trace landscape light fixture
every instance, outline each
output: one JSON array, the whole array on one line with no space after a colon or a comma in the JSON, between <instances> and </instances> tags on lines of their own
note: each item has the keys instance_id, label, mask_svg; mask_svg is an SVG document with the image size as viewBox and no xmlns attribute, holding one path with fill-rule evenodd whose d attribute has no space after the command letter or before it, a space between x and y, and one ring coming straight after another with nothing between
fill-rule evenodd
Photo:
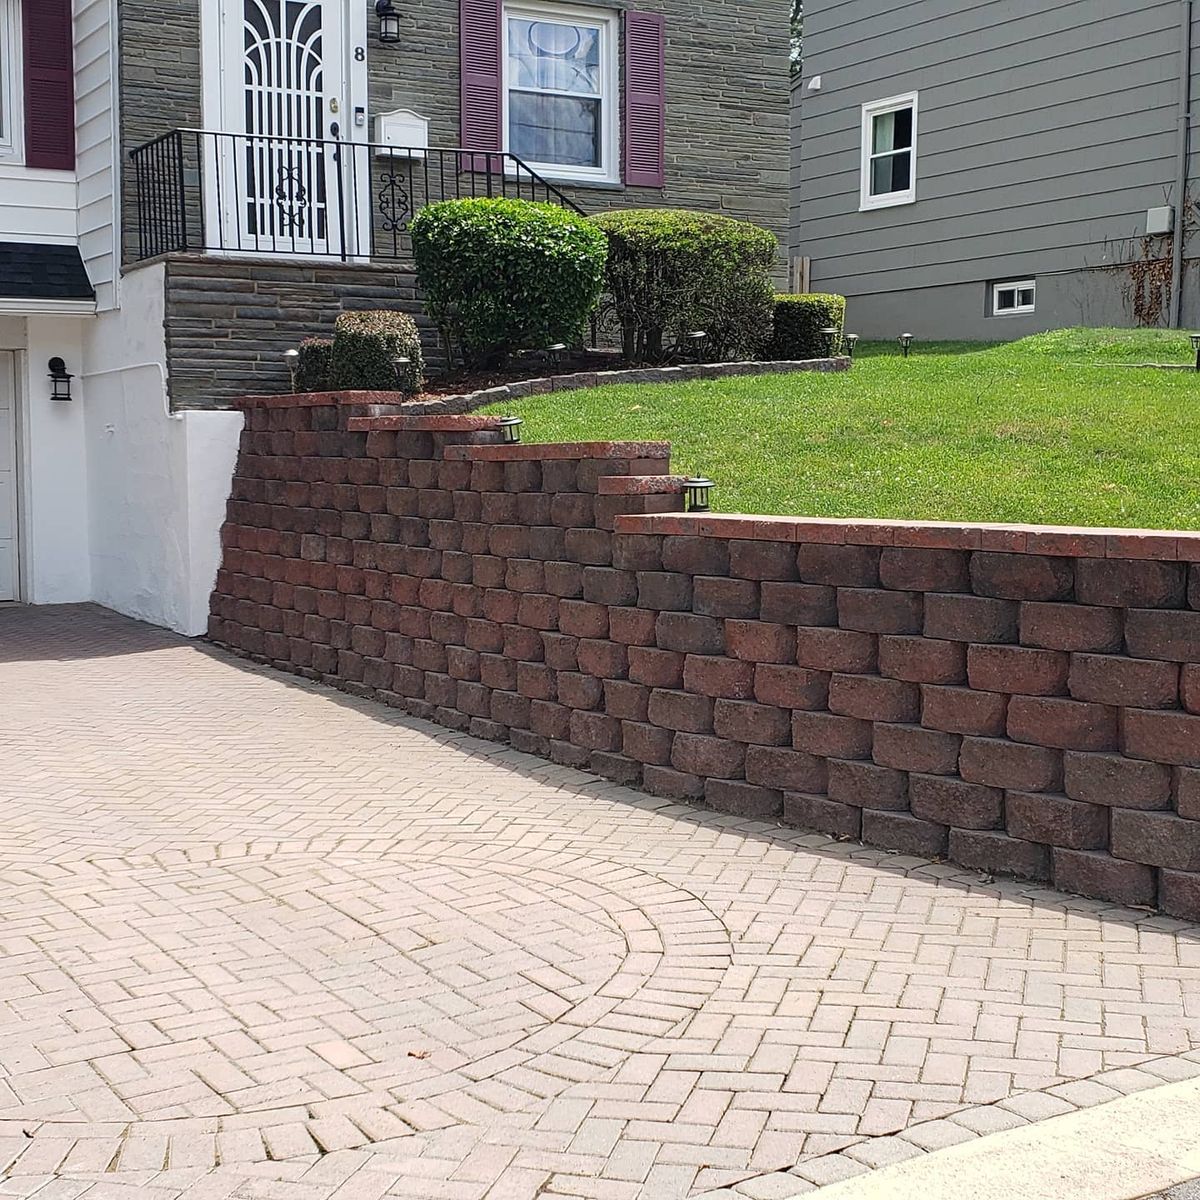
<instances>
[{"instance_id":1,"label":"landscape light fixture","mask_svg":"<svg viewBox=\"0 0 1200 1200\"><path fill-rule=\"evenodd\" d=\"M902 348L904 357L908 358L911 346L916 336L911 333L903 333L898 340Z\"/></svg>"},{"instance_id":2,"label":"landscape light fixture","mask_svg":"<svg viewBox=\"0 0 1200 1200\"><path fill-rule=\"evenodd\" d=\"M292 348L283 352L283 358L289 373L291 391L294 395L296 391L296 379L300 356L299 350Z\"/></svg>"},{"instance_id":3,"label":"landscape light fixture","mask_svg":"<svg viewBox=\"0 0 1200 1200\"><path fill-rule=\"evenodd\" d=\"M392 363L396 378L398 388L403 392L403 381L406 367L410 366L411 360L408 356L398 355L392 358Z\"/></svg>"},{"instance_id":4,"label":"landscape light fixture","mask_svg":"<svg viewBox=\"0 0 1200 1200\"><path fill-rule=\"evenodd\" d=\"M1191 343L1196 355L1196 361L1195 370L1200 373L1200 334L1191 334Z\"/></svg>"},{"instance_id":5,"label":"landscape light fixture","mask_svg":"<svg viewBox=\"0 0 1200 1200\"><path fill-rule=\"evenodd\" d=\"M549 356L552 367L556 371L561 367L563 355L567 349L566 343L559 342L549 345L546 349Z\"/></svg>"},{"instance_id":6,"label":"landscape light fixture","mask_svg":"<svg viewBox=\"0 0 1200 1200\"><path fill-rule=\"evenodd\" d=\"M827 357L831 358L835 356L838 341L842 331L836 327L831 326L820 330L821 335L826 339L827 353Z\"/></svg>"},{"instance_id":7,"label":"landscape light fixture","mask_svg":"<svg viewBox=\"0 0 1200 1200\"><path fill-rule=\"evenodd\" d=\"M860 335L851 333L845 335L845 343L846 351L849 357L853 359L858 342L860 339Z\"/></svg>"},{"instance_id":8,"label":"landscape light fixture","mask_svg":"<svg viewBox=\"0 0 1200 1200\"><path fill-rule=\"evenodd\" d=\"M684 485L686 492L688 511L701 513L710 511L710 495L715 483L706 477L699 476L686 478Z\"/></svg>"},{"instance_id":9,"label":"landscape light fixture","mask_svg":"<svg viewBox=\"0 0 1200 1200\"><path fill-rule=\"evenodd\" d=\"M379 20L379 41L384 44L395 44L401 41L400 16L391 0L377 0L375 10Z\"/></svg>"},{"instance_id":10,"label":"landscape light fixture","mask_svg":"<svg viewBox=\"0 0 1200 1200\"><path fill-rule=\"evenodd\" d=\"M67 371L65 361L60 357L52 357L48 363L48 376L51 381L51 399L57 401L72 401L71 380L75 377Z\"/></svg>"},{"instance_id":11,"label":"landscape light fixture","mask_svg":"<svg viewBox=\"0 0 1200 1200\"><path fill-rule=\"evenodd\" d=\"M521 428L524 422L520 417L508 416L500 419L498 423L502 441L507 444L516 444L521 442Z\"/></svg>"},{"instance_id":12,"label":"landscape light fixture","mask_svg":"<svg viewBox=\"0 0 1200 1200\"><path fill-rule=\"evenodd\" d=\"M685 333L684 337L691 342L693 355L697 363L701 361L702 350L703 344L708 336L706 331L702 330L695 330Z\"/></svg>"}]
</instances>

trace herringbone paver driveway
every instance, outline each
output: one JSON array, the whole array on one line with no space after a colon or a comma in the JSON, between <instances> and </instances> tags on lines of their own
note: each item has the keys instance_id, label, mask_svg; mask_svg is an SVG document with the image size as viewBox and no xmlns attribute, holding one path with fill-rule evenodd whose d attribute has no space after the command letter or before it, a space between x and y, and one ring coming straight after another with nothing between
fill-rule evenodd
<instances>
[{"instance_id":1,"label":"herringbone paver driveway","mask_svg":"<svg viewBox=\"0 0 1200 1200\"><path fill-rule=\"evenodd\" d=\"M274 674L94 608L7 609L0 623L0 1194L51 1200L198 1197L370 1200L382 1196L482 1198L789 1197L859 1170L1200 1072L1200 931L1152 914L1121 910L815 836L674 806Z\"/></svg>"}]
</instances>

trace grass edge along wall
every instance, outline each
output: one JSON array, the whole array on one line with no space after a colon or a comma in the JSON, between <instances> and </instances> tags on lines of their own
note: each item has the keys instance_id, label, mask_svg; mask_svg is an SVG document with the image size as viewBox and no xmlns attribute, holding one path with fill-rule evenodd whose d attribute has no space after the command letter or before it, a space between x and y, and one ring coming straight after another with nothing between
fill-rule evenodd
<instances>
[{"instance_id":1,"label":"grass edge along wall","mask_svg":"<svg viewBox=\"0 0 1200 1200\"><path fill-rule=\"evenodd\" d=\"M284 397L251 402L223 536L224 560L212 601L211 639L253 658L482 736L669 797L748 817L775 819L985 871L1012 873L1099 898L1200 920L1200 534L686 515L665 442L500 445L496 417L372 417L344 398Z\"/></svg>"}]
</instances>

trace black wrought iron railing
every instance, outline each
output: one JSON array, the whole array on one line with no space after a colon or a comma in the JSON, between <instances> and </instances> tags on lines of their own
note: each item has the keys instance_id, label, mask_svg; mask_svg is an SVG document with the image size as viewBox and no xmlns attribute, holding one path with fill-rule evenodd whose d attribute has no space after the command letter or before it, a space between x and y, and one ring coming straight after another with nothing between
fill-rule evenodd
<instances>
[{"instance_id":1,"label":"black wrought iron railing","mask_svg":"<svg viewBox=\"0 0 1200 1200\"><path fill-rule=\"evenodd\" d=\"M422 207L437 201L464 197L501 196L548 202L579 212L578 205L513 154L456 148L404 148L374 143L177 129L131 151L136 191L138 260L181 251L194 251L355 259L406 259L410 256L409 221Z\"/></svg>"}]
</instances>

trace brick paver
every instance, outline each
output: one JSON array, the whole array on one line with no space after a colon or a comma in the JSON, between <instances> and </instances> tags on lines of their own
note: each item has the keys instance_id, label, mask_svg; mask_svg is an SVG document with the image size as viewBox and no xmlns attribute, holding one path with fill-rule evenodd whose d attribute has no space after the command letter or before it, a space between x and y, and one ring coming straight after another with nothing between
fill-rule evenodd
<instances>
[{"instance_id":1,"label":"brick paver","mask_svg":"<svg viewBox=\"0 0 1200 1200\"><path fill-rule=\"evenodd\" d=\"M792 1197L861 1171L1200 1072L1200 944L1196 927L817 836L672 805L260 669L92 607L62 609L0 609L0 1195L45 1198L372 1200L381 1196L460 1199Z\"/></svg>"}]
</instances>

